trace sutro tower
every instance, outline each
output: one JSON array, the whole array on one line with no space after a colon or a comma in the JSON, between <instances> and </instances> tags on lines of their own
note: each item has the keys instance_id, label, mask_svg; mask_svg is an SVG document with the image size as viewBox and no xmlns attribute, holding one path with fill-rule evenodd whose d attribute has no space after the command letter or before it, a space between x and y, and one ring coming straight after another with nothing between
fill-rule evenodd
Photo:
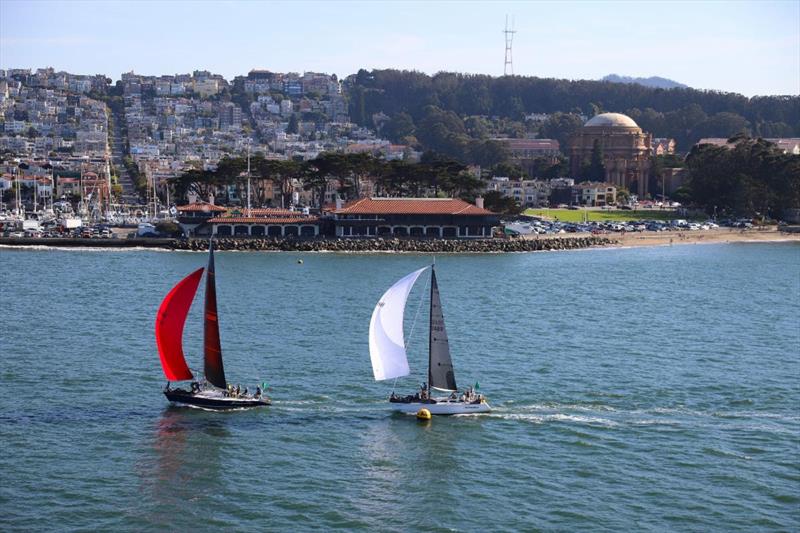
<instances>
[{"instance_id":1,"label":"sutro tower","mask_svg":"<svg viewBox=\"0 0 800 533\"><path fill-rule=\"evenodd\" d=\"M514 20L512 15L511 26L509 30L508 15L506 15L506 20L505 29L503 32L505 36L505 52L504 71L504 75L514 74L513 69L512 49L513 37L516 32L514 29Z\"/></svg>"}]
</instances>

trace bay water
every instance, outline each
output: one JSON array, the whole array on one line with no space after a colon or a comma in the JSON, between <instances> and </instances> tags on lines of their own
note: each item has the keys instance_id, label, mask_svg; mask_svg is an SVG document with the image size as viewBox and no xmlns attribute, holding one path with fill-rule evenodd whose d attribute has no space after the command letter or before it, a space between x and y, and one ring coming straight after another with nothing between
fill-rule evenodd
<instances>
[{"instance_id":1,"label":"bay water","mask_svg":"<svg viewBox=\"0 0 800 533\"><path fill-rule=\"evenodd\" d=\"M495 410L486 416L436 417L430 424L389 412L387 400L393 383L373 381L366 333L374 303L396 279L433 261L429 254L217 253L217 288L224 360L229 381L250 387L270 383L271 408L223 413L169 406L161 392L165 383L154 341L153 324L160 302L176 281L207 262L205 253L112 250L0 249L0 530L78 530L153 531L199 529L298 531L309 530L454 531L609 530L754 531L800 530L800 245L778 243L701 245L515 254L436 256L436 268L459 387L477 384ZM426 273L409 298L406 314L411 376L397 381L397 393L414 393L427 374ZM189 365L202 369L202 286L187 322L184 339Z\"/></svg>"}]
</instances>

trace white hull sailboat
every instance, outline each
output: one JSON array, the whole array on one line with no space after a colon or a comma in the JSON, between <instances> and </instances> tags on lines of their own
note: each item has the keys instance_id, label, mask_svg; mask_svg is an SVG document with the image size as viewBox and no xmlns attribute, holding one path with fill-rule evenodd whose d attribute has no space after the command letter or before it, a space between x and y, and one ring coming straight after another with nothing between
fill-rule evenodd
<instances>
[{"instance_id":1,"label":"white hull sailboat","mask_svg":"<svg viewBox=\"0 0 800 533\"><path fill-rule=\"evenodd\" d=\"M433 415L448 415L486 413L492 410L484 396L478 393L471 387L460 393L457 388L435 271L431 265L428 380L414 395L398 396L393 391L388 401L394 410L406 413L416 413L425 408ZM410 372L407 357L403 330L404 310L409 293L419 277L428 267L424 267L402 278L386 291L374 309L370 323L369 336L370 355L375 379L379 381L407 376Z\"/></svg>"}]
</instances>

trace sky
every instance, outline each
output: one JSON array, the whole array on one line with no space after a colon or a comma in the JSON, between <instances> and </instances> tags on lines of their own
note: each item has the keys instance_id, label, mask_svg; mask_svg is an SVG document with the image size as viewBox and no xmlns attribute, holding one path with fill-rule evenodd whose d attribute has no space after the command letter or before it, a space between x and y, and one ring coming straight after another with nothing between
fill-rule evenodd
<instances>
[{"instance_id":1,"label":"sky","mask_svg":"<svg viewBox=\"0 0 800 533\"><path fill-rule=\"evenodd\" d=\"M432 74L441 70L502 76L504 63L504 30L506 14L514 18L513 64L514 74L567 79L598 79L608 74L666 77L693 87L752 95L800 94L800 0L722 1L622 1L506 2L500 1L398 2L377 0L369 2L304 1L286 2L148 1L72 1L0 0L0 68L53 68L79 74L105 74L116 80L124 72L157 75L209 70L230 79L256 68L282 72L316 71L346 76L361 69L388 68L416 70Z\"/></svg>"}]
</instances>

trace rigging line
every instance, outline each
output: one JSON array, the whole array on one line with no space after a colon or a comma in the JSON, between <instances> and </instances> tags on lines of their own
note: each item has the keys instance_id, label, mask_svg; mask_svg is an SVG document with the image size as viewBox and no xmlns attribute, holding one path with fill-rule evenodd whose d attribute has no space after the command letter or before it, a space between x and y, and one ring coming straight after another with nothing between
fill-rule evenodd
<instances>
[{"instance_id":1,"label":"rigging line","mask_svg":"<svg viewBox=\"0 0 800 533\"><path fill-rule=\"evenodd\" d=\"M415 314L409 334L407 338L406 344L405 348L407 349L411 338L412 338L414 330L420 311L422 307L422 303L424 302L426 291L422 291L419 302L418 307ZM429 272L429 277L428 282L429 284L431 276Z\"/></svg>"}]
</instances>

